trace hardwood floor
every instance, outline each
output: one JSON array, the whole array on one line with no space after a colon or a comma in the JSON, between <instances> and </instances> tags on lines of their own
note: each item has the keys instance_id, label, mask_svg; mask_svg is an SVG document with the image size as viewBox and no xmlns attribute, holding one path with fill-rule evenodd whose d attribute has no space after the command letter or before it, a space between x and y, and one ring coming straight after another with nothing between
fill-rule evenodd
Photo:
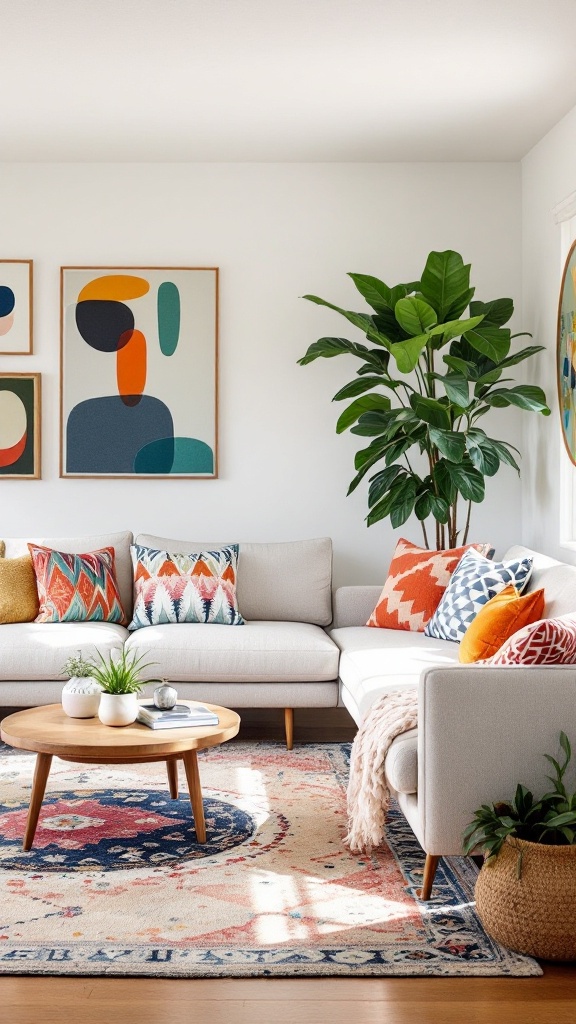
<instances>
[{"instance_id":1,"label":"hardwood floor","mask_svg":"<svg viewBox=\"0 0 576 1024\"><path fill-rule=\"evenodd\" d=\"M0 977L0 1020L8 1024L116 1024L187 1024L206 1019L212 1024L402 1024L562 1024L576 1023L576 965L545 965L543 978L465 978L249 979L193 980L109 978ZM307 742L351 741L356 728L344 709L326 709L319 711L296 710L294 718L294 745ZM243 721L240 738L283 740L284 712L280 709L272 711L240 711Z\"/></svg>"}]
</instances>

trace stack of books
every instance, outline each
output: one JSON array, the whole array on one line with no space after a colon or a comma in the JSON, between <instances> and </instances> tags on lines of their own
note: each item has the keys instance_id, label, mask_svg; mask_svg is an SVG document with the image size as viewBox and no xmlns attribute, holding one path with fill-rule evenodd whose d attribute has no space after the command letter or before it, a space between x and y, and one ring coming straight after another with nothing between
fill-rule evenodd
<instances>
[{"instance_id":1,"label":"stack of books","mask_svg":"<svg viewBox=\"0 0 576 1024\"><path fill-rule=\"evenodd\" d=\"M173 709L159 709L153 704L140 705L137 721L152 729L168 729L182 727L188 727L213 726L219 723L218 716L204 705L196 705L190 706L178 703Z\"/></svg>"}]
</instances>

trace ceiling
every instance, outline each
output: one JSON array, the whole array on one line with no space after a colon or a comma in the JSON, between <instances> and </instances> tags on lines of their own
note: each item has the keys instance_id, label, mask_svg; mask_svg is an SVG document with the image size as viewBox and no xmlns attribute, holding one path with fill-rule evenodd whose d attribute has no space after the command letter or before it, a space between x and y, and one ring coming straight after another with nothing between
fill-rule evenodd
<instances>
[{"instance_id":1,"label":"ceiling","mask_svg":"<svg viewBox=\"0 0 576 1024\"><path fill-rule=\"evenodd\" d=\"M576 102L576 0L0 0L0 160L18 161L326 161L519 160Z\"/></svg>"}]
</instances>

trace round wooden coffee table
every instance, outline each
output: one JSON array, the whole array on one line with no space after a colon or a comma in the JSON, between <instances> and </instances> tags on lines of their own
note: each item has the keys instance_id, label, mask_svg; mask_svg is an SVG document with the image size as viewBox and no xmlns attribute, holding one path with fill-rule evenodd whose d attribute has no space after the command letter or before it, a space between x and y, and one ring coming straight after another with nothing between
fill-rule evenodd
<instances>
[{"instance_id":1,"label":"round wooden coffee table","mask_svg":"<svg viewBox=\"0 0 576 1024\"><path fill-rule=\"evenodd\" d=\"M53 756L62 760L87 764L127 764L166 761L170 795L175 800L178 796L178 759L184 763L197 839L199 843L206 843L206 833L202 796L196 751L217 745L234 737L239 732L240 718L233 710L213 705L205 705L218 715L219 724L215 726L153 730L139 723L123 727L104 726L98 718L76 719L68 717L59 703L17 712L4 719L0 727L0 738L11 746L38 753L36 762L23 848L28 851L32 846ZM199 702L181 701L192 706Z\"/></svg>"}]
</instances>

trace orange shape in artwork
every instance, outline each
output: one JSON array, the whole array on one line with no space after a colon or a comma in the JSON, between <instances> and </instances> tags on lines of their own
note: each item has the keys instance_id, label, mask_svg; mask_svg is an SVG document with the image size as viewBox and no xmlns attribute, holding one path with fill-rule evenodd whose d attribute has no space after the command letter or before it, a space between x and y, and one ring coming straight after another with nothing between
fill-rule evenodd
<instances>
[{"instance_id":1,"label":"orange shape in artwork","mask_svg":"<svg viewBox=\"0 0 576 1024\"><path fill-rule=\"evenodd\" d=\"M149 282L139 276L114 274L95 278L82 288L78 296L78 302L89 300L102 300L125 301L143 296L150 290Z\"/></svg>"},{"instance_id":2,"label":"orange shape in artwork","mask_svg":"<svg viewBox=\"0 0 576 1024\"><path fill-rule=\"evenodd\" d=\"M147 370L147 346L146 339L143 333L137 330L133 330L125 333L130 335L129 340L124 344L125 334L120 336L120 345L117 352L117 377L118 391L121 396L136 395L141 395L145 389Z\"/></svg>"},{"instance_id":3,"label":"orange shape in artwork","mask_svg":"<svg viewBox=\"0 0 576 1024\"><path fill-rule=\"evenodd\" d=\"M0 467L4 467L12 465L17 462L22 455L25 449L27 441L27 432L25 432L21 439L14 445L10 447L0 449Z\"/></svg>"}]
</instances>

